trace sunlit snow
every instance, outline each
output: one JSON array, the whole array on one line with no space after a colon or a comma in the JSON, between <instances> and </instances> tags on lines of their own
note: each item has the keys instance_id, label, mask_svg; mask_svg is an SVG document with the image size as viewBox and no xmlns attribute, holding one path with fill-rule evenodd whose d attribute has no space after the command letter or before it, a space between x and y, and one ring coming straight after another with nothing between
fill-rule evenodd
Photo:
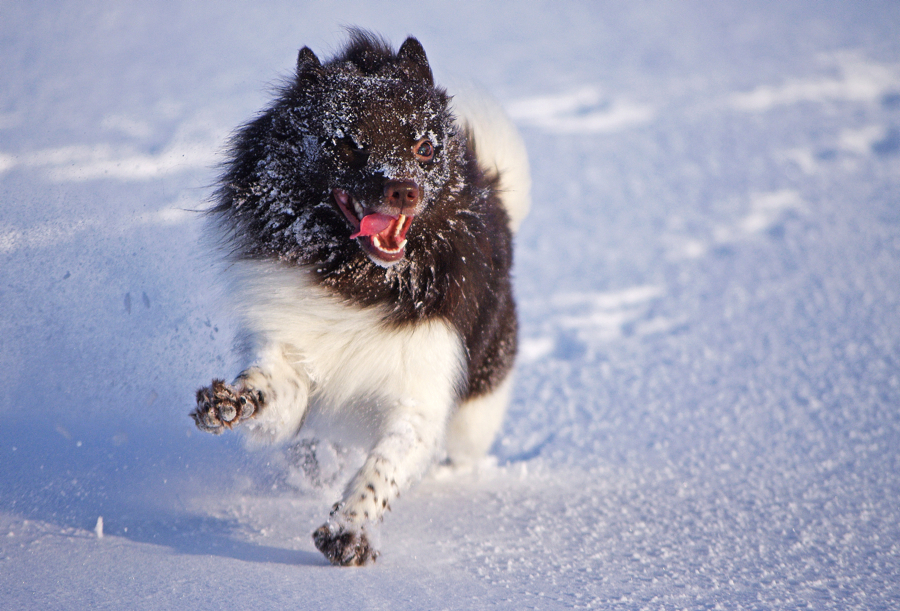
<instances>
[{"instance_id":1,"label":"sunlit snow","mask_svg":"<svg viewBox=\"0 0 900 611\"><path fill-rule=\"evenodd\" d=\"M390 3L350 2L187 2L7 2L0 11L0 465L0 607L14 609L788 609L894 609L900 607L900 33L900 7L894 3L567 2L541 6L518 2ZM522 342L514 402L490 458L466 473L440 467L396 502L377 535L382 555L374 567L350 571L330 567L309 536L323 521L359 453L316 440L317 468L304 461L311 443L284 451L246 451L236 435L201 435L188 417L196 387L240 371L234 324L220 306L221 290L202 244L200 210L208 205L229 133L262 109L304 44L324 58L340 47L348 24L372 28L398 44L410 33L421 39L438 79L471 78L496 94L520 126L531 155L534 204L518 235L515 274Z\"/></svg>"}]
</instances>

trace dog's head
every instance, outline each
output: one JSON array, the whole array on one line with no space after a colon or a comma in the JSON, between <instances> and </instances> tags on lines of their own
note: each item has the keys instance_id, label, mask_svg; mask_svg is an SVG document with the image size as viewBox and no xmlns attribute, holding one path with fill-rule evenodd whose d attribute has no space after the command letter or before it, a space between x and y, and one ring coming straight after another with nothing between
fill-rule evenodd
<instances>
[{"instance_id":1,"label":"dog's head","mask_svg":"<svg viewBox=\"0 0 900 611\"><path fill-rule=\"evenodd\" d=\"M448 108L448 96L443 90L435 87L426 55L416 38L408 38L396 53L380 40L361 32L354 32L351 43L343 53L323 66L307 47L299 53L296 82L302 112L297 115L307 133L316 136L319 157L317 165L325 197L346 224L346 240L356 240L369 257L379 265L389 266L404 258L408 232L415 230L417 218L428 214L436 197L448 184L454 164L452 157L460 155L459 136Z\"/></svg>"}]
</instances>

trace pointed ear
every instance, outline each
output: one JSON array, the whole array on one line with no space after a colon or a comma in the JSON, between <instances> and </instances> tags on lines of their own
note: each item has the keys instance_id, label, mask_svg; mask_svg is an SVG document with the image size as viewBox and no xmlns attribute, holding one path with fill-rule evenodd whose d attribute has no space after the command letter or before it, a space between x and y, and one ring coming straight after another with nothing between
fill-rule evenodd
<instances>
[{"instance_id":1,"label":"pointed ear","mask_svg":"<svg viewBox=\"0 0 900 611\"><path fill-rule=\"evenodd\" d=\"M297 75L299 79L316 80L322 69L322 65L318 58L309 47L305 46L299 51L297 63Z\"/></svg>"},{"instance_id":2,"label":"pointed ear","mask_svg":"<svg viewBox=\"0 0 900 611\"><path fill-rule=\"evenodd\" d=\"M433 77L424 49L419 41L410 35L401 46L397 54L397 58L405 64L404 69L408 76L422 80L429 86L434 86Z\"/></svg>"}]
</instances>

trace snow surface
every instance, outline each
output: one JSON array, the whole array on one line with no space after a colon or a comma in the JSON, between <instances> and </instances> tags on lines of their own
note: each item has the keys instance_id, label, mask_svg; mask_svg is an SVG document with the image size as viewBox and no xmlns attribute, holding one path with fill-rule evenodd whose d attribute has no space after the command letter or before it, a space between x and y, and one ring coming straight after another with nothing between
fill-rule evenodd
<instances>
[{"instance_id":1,"label":"snow surface","mask_svg":"<svg viewBox=\"0 0 900 611\"><path fill-rule=\"evenodd\" d=\"M900 5L892 2L472 2L395 4L363 2L0 2L0 511L0 607L11 609L332 609L558 609L900 609L900 26ZM470 474L437 471L397 502L380 532L382 556L373 568L342 570L327 566L310 541L341 484L312 488L279 452L247 453L235 436L202 436L187 417L195 388L215 375L236 374L232 322L222 314L199 241L199 218L228 132L263 106L272 84L289 71L302 44L326 56L340 45L348 23L373 28L399 44L409 32L421 38L438 75L471 77L496 93L522 128L534 174L534 207L518 238L516 276L523 344L514 404L490 462Z\"/></svg>"}]
</instances>

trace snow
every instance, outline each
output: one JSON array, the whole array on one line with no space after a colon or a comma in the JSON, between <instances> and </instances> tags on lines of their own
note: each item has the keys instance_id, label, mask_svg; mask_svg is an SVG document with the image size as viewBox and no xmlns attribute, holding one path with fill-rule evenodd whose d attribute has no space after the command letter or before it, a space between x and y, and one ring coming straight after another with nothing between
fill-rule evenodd
<instances>
[{"instance_id":1,"label":"snow","mask_svg":"<svg viewBox=\"0 0 900 611\"><path fill-rule=\"evenodd\" d=\"M900 8L892 3L797 2L563 3L549 8L509 2L380 4L309 2L257 3L5 3L0 21L0 304L0 599L7 608L74 609L368 608L375 609L577 608L884 609L900 607L900 294ZM310 532L322 523L341 484L309 486L281 452L247 452L236 437L200 435L187 415L197 386L237 371L233 323L221 312L215 279L200 244L200 220L229 131L259 111L304 44L326 57L341 44L343 23L370 27L399 44L408 33L421 39L438 77L471 77L495 92L519 124L532 158L534 205L517 238L516 280L523 346L512 408L491 459L467 474L438 469L396 503L379 533L382 556L374 567L350 571L331 568L313 547Z\"/></svg>"}]
</instances>

